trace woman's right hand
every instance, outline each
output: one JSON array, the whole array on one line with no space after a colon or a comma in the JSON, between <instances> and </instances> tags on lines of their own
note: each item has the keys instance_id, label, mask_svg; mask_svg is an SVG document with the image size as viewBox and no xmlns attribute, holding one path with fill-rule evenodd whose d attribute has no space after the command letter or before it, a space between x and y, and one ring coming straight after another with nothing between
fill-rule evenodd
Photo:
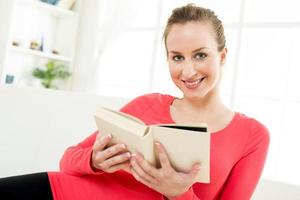
<instances>
[{"instance_id":1,"label":"woman's right hand","mask_svg":"<svg viewBox=\"0 0 300 200\"><path fill-rule=\"evenodd\" d=\"M116 144L109 147L107 147L107 146L112 138L112 136L110 135L102 136L102 135L98 133L98 134L95 141L93 146L93 150L91 160L91 165L92 167L95 171L100 170L108 173L112 173L121 169L126 170L124 171L129 171L130 162L129 162L131 154L128 151L125 144Z\"/></svg>"}]
</instances>

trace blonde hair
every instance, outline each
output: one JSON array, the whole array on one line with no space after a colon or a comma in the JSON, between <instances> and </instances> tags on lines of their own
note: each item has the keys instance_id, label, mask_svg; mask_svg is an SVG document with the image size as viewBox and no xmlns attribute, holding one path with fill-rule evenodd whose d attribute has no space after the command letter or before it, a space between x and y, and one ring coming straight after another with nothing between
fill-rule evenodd
<instances>
[{"instance_id":1,"label":"blonde hair","mask_svg":"<svg viewBox=\"0 0 300 200\"><path fill-rule=\"evenodd\" d=\"M165 46L167 50L166 40L172 25L177 24L184 24L188 22L208 22L212 24L213 30L215 34L215 38L218 44L218 51L222 51L224 49L226 42L223 25L222 26L222 21L218 19L218 18L212 10L201 7L199 7L194 4L187 4L186 6L180 7L174 9L171 15L168 19L167 24L164 31L163 38L165 45Z\"/></svg>"}]
</instances>

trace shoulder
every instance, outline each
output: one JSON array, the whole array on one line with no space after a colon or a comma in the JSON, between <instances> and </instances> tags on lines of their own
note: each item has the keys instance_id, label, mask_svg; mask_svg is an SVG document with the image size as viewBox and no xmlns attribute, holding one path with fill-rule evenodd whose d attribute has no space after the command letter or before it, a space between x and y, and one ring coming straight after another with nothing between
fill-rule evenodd
<instances>
[{"instance_id":1,"label":"shoulder","mask_svg":"<svg viewBox=\"0 0 300 200\"><path fill-rule=\"evenodd\" d=\"M141 115L145 112L150 108L161 105L164 105L170 103L172 100L173 102L174 97L170 95L157 93L149 93L137 97L133 99L123 107L119 110L121 111L130 114L137 115Z\"/></svg>"},{"instance_id":2,"label":"shoulder","mask_svg":"<svg viewBox=\"0 0 300 200\"><path fill-rule=\"evenodd\" d=\"M264 135L269 135L269 132L267 128L263 123L252 117L249 117L245 114L241 113L237 113L239 122L242 126L250 132L253 133L258 133L258 132Z\"/></svg>"},{"instance_id":3,"label":"shoulder","mask_svg":"<svg viewBox=\"0 0 300 200\"><path fill-rule=\"evenodd\" d=\"M157 93L149 93L137 97L133 99L122 108L133 106L146 107L150 106L156 103L167 103L171 101L174 97L170 95Z\"/></svg>"},{"instance_id":4,"label":"shoulder","mask_svg":"<svg viewBox=\"0 0 300 200\"><path fill-rule=\"evenodd\" d=\"M247 134L247 146L251 149L259 147L259 146L262 147L268 148L269 144L270 138L269 130L267 128L263 123L252 117L248 117L247 115L241 113L237 113L238 117L239 126L242 131L242 132Z\"/></svg>"}]
</instances>

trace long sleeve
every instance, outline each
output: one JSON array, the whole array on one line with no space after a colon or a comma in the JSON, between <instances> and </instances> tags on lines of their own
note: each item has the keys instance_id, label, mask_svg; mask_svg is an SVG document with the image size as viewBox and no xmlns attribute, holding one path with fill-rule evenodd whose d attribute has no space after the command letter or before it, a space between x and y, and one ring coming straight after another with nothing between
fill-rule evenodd
<instances>
[{"instance_id":1,"label":"long sleeve","mask_svg":"<svg viewBox=\"0 0 300 200\"><path fill-rule=\"evenodd\" d=\"M244 150L243 155L240 160L236 163L229 176L224 189L221 195L221 200L246 200L250 199L253 193L261 175L264 165L268 149L270 139L269 134L267 130L263 125L256 123L255 127L252 127L252 133L249 135L248 142Z\"/></svg>"},{"instance_id":2,"label":"long sleeve","mask_svg":"<svg viewBox=\"0 0 300 200\"><path fill-rule=\"evenodd\" d=\"M76 145L71 147L67 148L60 162L60 171L71 175L80 176L91 174L98 175L104 173L101 171L97 171L97 172L92 169L90 164L92 152L92 148L96 138L98 130L91 135L83 141ZM153 100L153 95L147 95L149 96L138 97L132 100L119 110L132 115L134 115L137 117L142 114L145 110L149 108Z\"/></svg>"},{"instance_id":3,"label":"long sleeve","mask_svg":"<svg viewBox=\"0 0 300 200\"><path fill-rule=\"evenodd\" d=\"M192 186L189 190L180 196L175 198L170 199L172 200L200 200L200 198L198 198L194 192Z\"/></svg>"},{"instance_id":4,"label":"long sleeve","mask_svg":"<svg viewBox=\"0 0 300 200\"><path fill-rule=\"evenodd\" d=\"M83 141L78 144L74 146L69 147L65 152L61 160L60 161L60 171L68 174L73 175L80 176L88 174L102 174L102 172L95 172L91 167L90 162L92 151L92 147L96 138L98 131L96 131L91 135Z\"/></svg>"}]
</instances>

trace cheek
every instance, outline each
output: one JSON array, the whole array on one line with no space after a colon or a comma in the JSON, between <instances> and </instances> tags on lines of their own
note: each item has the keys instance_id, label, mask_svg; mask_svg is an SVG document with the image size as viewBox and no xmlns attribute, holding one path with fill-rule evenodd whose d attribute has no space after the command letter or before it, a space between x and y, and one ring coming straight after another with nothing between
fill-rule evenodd
<instances>
[{"instance_id":1,"label":"cheek","mask_svg":"<svg viewBox=\"0 0 300 200\"><path fill-rule=\"evenodd\" d=\"M180 68L179 67L174 65L175 64L169 64L169 72L172 78L175 78L179 76L180 74Z\"/></svg>"},{"instance_id":2,"label":"cheek","mask_svg":"<svg viewBox=\"0 0 300 200\"><path fill-rule=\"evenodd\" d=\"M206 69L208 70L206 71L208 75L213 76L218 76L219 72L220 74L221 67L219 63L214 60L213 60L206 66L210 66Z\"/></svg>"},{"instance_id":3,"label":"cheek","mask_svg":"<svg viewBox=\"0 0 300 200\"><path fill-rule=\"evenodd\" d=\"M217 69L214 65L213 67L210 67L207 72L210 76L216 76L218 72L217 73Z\"/></svg>"}]
</instances>

